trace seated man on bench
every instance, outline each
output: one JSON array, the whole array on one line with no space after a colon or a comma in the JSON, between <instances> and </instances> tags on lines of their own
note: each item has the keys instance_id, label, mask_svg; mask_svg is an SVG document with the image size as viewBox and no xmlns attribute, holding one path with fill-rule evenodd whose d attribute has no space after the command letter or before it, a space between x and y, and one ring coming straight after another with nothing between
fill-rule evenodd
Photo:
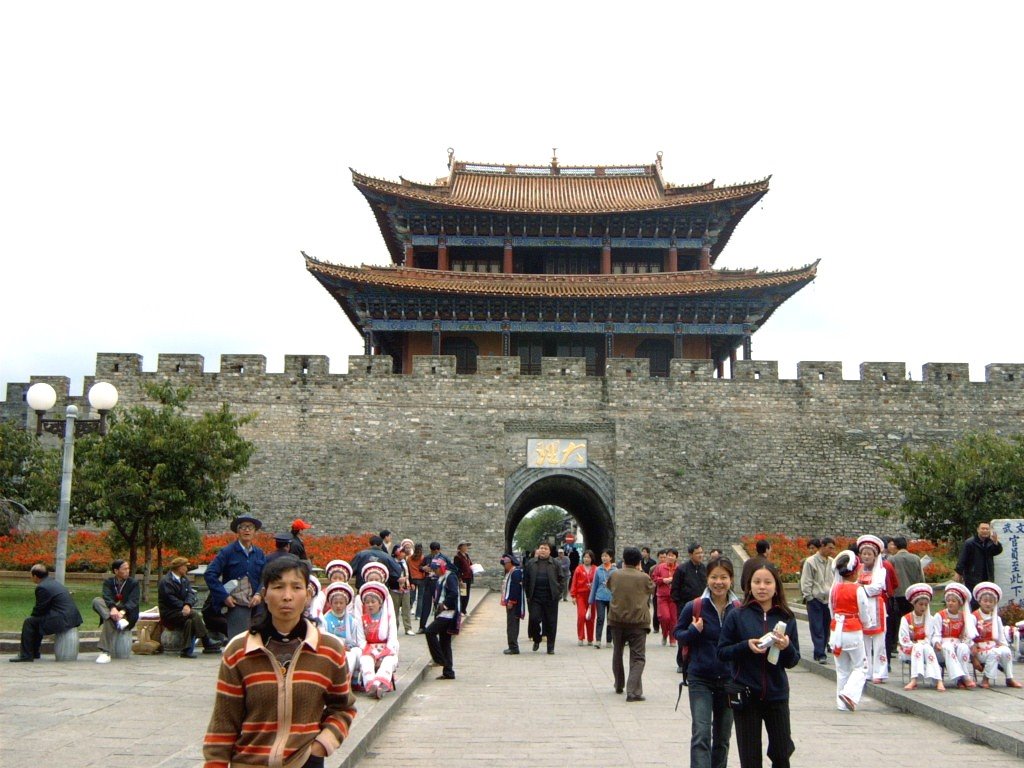
<instances>
[{"instance_id":1,"label":"seated man on bench","mask_svg":"<svg viewBox=\"0 0 1024 768\"><path fill-rule=\"evenodd\" d=\"M102 588L102 596L93 599L92 608L100 617L101 634L99 645L100 653L96 660L97 663L109 663L115 652L115 643L119 633L130 632L139 619L140 583L131 577L130 566L126 560L117 559L111 565L112 577L105 579Z\"/></svg>"},{"instance_id":2,"label":"seated man on bench","mask_svg":"<svg viewBox=\"0 0 1024 768\"><path fill-rule=\"evenodd\" d=\"M158 587L158 604L161 624L167 629L183 631L184 637L184 647L179 656L186 658L196 658L195 647L195 639L201 639L204 647L203 653L208 654L220 653L224 646L211 640L201 611L196 608L197 595L187 576L190 564L186 557L176 557L171 561L169 570L160 580Z\"/></svg>"},{"instance_id":3,"label":"seated man on bench","mask_svg":"<svg viewBox=\"0 0 1024 768\"><path fill-rule=\"evenodd\" d=\"M50 578L47 566L37 562L30 570L31 576L36 585L35 592L35 603L31 615L24 621L21 636L20 654L8 661L15 662L31 662L40 657L40 649L44 635L58 634L79 626L83 623L83 618L71 595L64 584Z\"/></svg>"}]
</instances>

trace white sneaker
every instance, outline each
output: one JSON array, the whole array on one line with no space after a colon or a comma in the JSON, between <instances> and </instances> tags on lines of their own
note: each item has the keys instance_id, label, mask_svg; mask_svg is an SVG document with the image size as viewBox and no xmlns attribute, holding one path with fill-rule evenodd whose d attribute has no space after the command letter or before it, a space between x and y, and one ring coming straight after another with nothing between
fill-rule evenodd
<instances>
[{"instance_id":1,"label":"white sneaker","mask_svg":"<svg viewBox=\"0 0 1024 768\"><path fill-rule=\"evenodd\" d=\"M101 652L96 659L96 663L101 664L111 663L111 658L106 652Z\"/></svg>"},{"instance_id":2,"label":"white sneaker","mask_svg":"<svg viewBox=\"0 0 1024 768\"><path fill-rule=\"evenodd\" d=\"M410 630L406 630L404 635L411 636L415 636L417 633L414 631Z\"/></svg>"},{"instance_id":3,"label":"white sneaker","mask_svg":"<svg viewBox=\"0 0 1024 768\"><path fill-rule=\"evenodd\" d=\"M127 629L129 625L128 619L121 618L116 624L116 626L119 631L123 631Z\"/></svg>"}]
</instances>

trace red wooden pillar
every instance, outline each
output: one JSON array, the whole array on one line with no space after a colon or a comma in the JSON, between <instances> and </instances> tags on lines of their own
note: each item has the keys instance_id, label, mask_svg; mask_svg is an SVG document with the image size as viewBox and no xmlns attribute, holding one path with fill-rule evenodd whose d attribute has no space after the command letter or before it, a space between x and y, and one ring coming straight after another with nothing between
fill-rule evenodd
<instances>
[{"instance_id":1,"label":"red wooden pillar","mask_svg":"<svg viewBox=\"0 0 1024 768\"><path fill-rule=\"evenodd\" d=\"M406 243L404 247L405 258L404 261L404 266L411 268L415 268L415 252L412 243Z\"/></svg>"},{"instance_id":2,"label":"red wooden pillar","mask_svg":"<svg viewBox=\"0 0 1024 768\"><path fill-rule=\"evenodd\" d=\"M507 240L504 244L503 257L503 262L502 273L510 274L514 272L513 262L513 249L511 241Z\"/></svg>"},{"instance_id":3,"label":"red wooden pillar","mask_svg":"<svg viewBox=\"0 0 1024 768\"><path fill-rule=\"evenodd\" d=\"M603 245L601 255L601 274L612 274L611 251L610 242Z\"/></svg>"},{"instance_id":4,"label":"red wooden pillar","mask_svg":"<svg viewBox=\"0 0 1024 768\"><path fill-rule=\"evenodd\" d=\"M665 257L663 271L668 272L674 272L678 271L678 252L676 246L672 245L668 250Z\"/></svg>"},{"instance_id":5,"label":"red wooden pillar","mask_svg":"<svg viewBox=\"0 0 1024 768\"><path fill-rule=\"evenodd\" d=\"M701 250L700 256L699 269L703 271L709 270L711 267L711 261L710 246L704 246Z\"/></svg>"},{"instance_id":6,"label":"red wooden pillar","mask_svg":"<svg viewBox=\"0 0 1024 768\"><path fill-rule=\"evenodd\" d=\"M440 271L448 271L450 267L446 242L443 238L439 238L438 243L438 262L437 269Z\"/></svg>"}]
</instances>

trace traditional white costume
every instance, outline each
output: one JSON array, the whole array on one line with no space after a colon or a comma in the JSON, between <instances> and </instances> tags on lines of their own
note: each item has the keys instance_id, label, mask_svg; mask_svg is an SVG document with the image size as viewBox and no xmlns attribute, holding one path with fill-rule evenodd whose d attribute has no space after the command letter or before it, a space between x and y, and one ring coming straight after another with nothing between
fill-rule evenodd
<instances>
[{"instance_id":1,"label":"traditional white costume","mask_svg":"<svg viewBox=\"0 0 1024 768\"><path fill-rule=\"evenodd\" d=\"M866 679L864 637L862 629L865 618L870 612L873 601L856 581L846 581L843 576L856 571L860 564L859 559L853 552L846 550L835 557L833 568L835 573L834 582L829 598L829 605L832 616L831 631L829 642L836 660L836 706L841 711L853 710L860 701Z\"/></svg>"},{"instance_id":2,"label":"traditional white costume","mask_svg":"<svg viewBox=\"0 0 1024 768\"><path fill-rule=\"evenodd\" d=\"M330 598L333 593L340 591L348 595L349 601L342 616L337 616L333 610L328 610L323 617L326 632L339 638L345 643L346 651L346 657L351 678L358 678L361 666L360 661L365 643L362 626L362 621L355 616L353 612L354 591L350 585L344 582L332 582L324 591L326 602L330 606Z\"/></svg>"},{"instance_id":3,"label":"traditional white costume","mask_svg":"<svg viewBox=\"0 0 1024 768\"><path fill-rule=\"evenodd\" d=\"M386 584L371 581L363 584L359 591L359 607L365 643L360 660L362 687L379 698L383 692L394 690L393 678L398 666L398 654L399 650L398 629L394 608ZM373 615L367 610L364 598L370 591L381 598L381 609Z\"/></svg>"},{"instance_id":4,"label":"traditional white costume","mask_svg":"<svg viewBox=\"0 0 1024 768\"><path fill-rule=\"evenodd\" d=\"M930 641L933 647L941 648L942 658L949 678L955 681L960 680L961 687L974 688L975 684L971 676L970 645L977 633L973 616L965 606L970 598L970 592L965 586L957 582L951 582L944 587L946 593L954 593L961 599L961 606L957 614L951 614L947 608L940 611L933 617L931 624Z\"/></svg>"},{"instance_id":5,"label":"traditional white costume","mask_svg":"<svg viewBox=\"0 0 1024 768\"><path fill-rule=\"evenodd\" d=\"M979 607L973 614L976 623L977 633L974 644L978 659L984 666L984 679L990 684L995 681L999 666L1003 668L1008 686L1018 687L1010 684L1013 679L1013 653L1008 643L1004 626L996 608L989 616ZM1001 588L993 582L981 582L975 586L973 592L974 600L980 602L981 595L988 593L995 597L997 607L1002 595Z\"/></svg>"},{"instance_id":6,"label":"traditional white costume","mask_svg":"<svg viewBox=\"0 0 1024 768\"><path fill-rule=\"evenodd\" d=\"M876 558L871 570L862 570L858 578L858 582L872 601L863 623L863 631L867 678L874 680L886 680L888 676L888 655L886 647L886 570L881 561L881 553L885 545L878 537L871 535L863 535L856 540L858 553L863 545L868 545L876 549Z\"/></svg>"},{"instance_id":7,"label":"traditional white costume","mask_svg":"<svg viewBox=\"0 0 1024 768\"><path fill-rule=\"evenodd\" d=\"M912 611L901 618L898 636L898 644L899 658L901 662L909 662L911 683L919 676L938 681L942 681L942 670L935 650L930 641L932 617L927 608L922 616L917 616L916 612ZM906 600L913 605L916 600L922 598L932 599L933 589L923 582L909 586L905 593Z\"/></svg>"}]
</instances>

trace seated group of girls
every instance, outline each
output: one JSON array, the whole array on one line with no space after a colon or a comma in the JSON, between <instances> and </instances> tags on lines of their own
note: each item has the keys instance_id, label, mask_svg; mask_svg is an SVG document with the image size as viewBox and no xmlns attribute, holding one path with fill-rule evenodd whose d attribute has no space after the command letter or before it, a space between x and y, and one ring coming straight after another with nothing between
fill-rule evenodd
<instances>
[{"instance_id":1,"label":"seated group of girls","mask_svg":"<svg viewBox=\"0 0 1024 768\"><path fill-rule=\"evenodd\" d=\"M931 616L929 608L934 591L926 584L914 584L905 591L906 598L913 606L913 611L902 617L898 637L900 660L910 662L911 681L904 688L908 690L916 689L918 676L935 680L937 690L944 690L941 660L950 679L956 682L957 687L971 689L976 687L971 667L982 673L981 688L989 688L995 683L998 671L1002 667L1007 687L1016 688L1023 686L1013 678L1013 654L1007 633L997 609L1002 593L998 584L983 581L974 587L973 597L980 607L972 613L967 606L972 594L964 584L953 582L944 587L944 609Z\"/></svg>"},{"instance_id":2,"label":"seated group of girls","mask_svg":"<svg viewBox=\"0 0 1024 768\"><path fill-rule=\"evenodd\" d=\"M323 591L323 612L320 622L326 632L339 638L345 643L348 666L351 671L353 688L360 688L379 699L386 693L394 689L394 677L398 664L399 640L395 610L387 584L388 572L386 566L375 562L368 563L360 570L364 582L357 593L349 583L352 573L350 564L343 560L333 560L326 566L328 585Z\"/></svg>"}]
</instances>

